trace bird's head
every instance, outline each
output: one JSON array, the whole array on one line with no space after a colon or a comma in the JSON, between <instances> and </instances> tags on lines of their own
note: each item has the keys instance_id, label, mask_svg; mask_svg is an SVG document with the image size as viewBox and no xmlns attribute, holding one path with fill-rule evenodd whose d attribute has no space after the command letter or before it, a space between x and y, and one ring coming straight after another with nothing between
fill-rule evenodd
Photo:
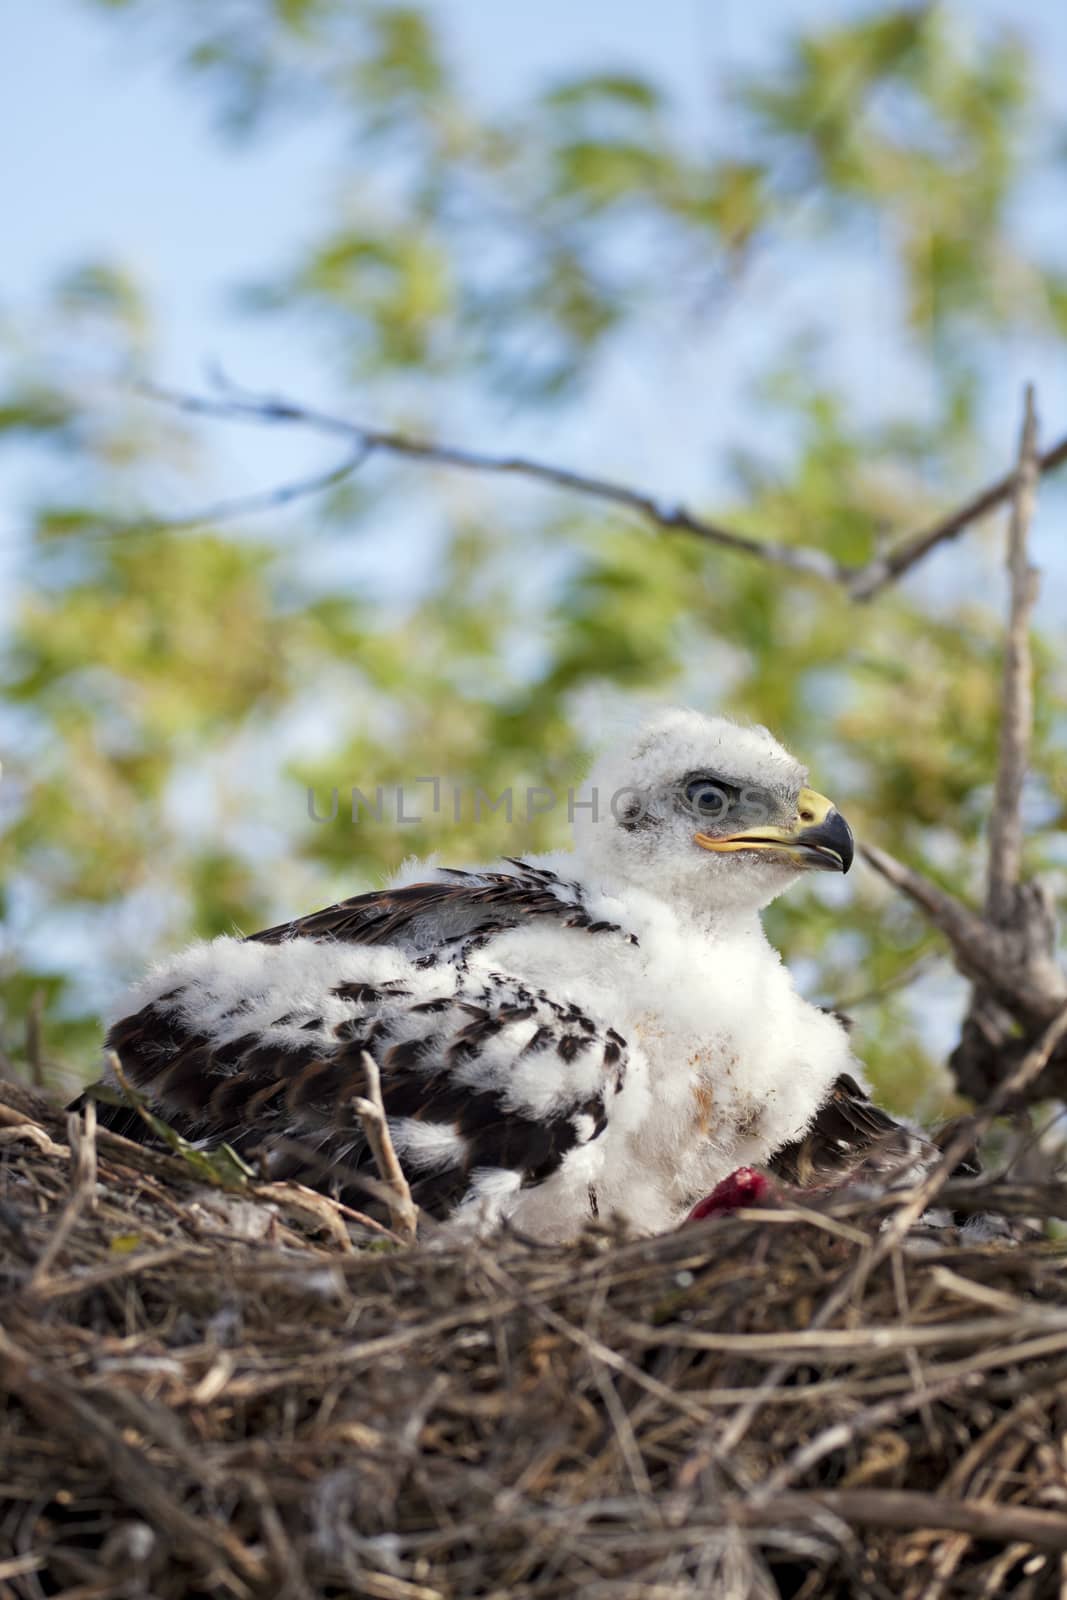
<instances>
[{"instance_id":1,"label":"bird's head","mask_svg":"<svg viewBox=\"0 0 1067 1600\"><path fill-rule=\"evenodd\" d=\"M608 884L634 884L675 903L683 902L694 909L758 908L774 898L806 871L847 872L854 856L851 829L829 800L807 787L807 773L762 726L743 726L727 719L678 708L647 721L625 745L604 755L591 776L598 811L575 811L576 845L585 863Z\"/></svg>"}]
</instances>

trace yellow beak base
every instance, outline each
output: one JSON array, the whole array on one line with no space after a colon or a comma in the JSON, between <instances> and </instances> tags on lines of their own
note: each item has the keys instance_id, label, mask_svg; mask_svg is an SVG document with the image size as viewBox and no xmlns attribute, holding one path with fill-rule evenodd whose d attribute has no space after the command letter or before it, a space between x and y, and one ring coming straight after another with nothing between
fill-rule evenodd
<instances>
[{"instance_id":1,"label":"yellow beak base","mask_svg":"<svg viewBox=\"0 0 1067 1600\"><path fill-rule=\"evenodd\" d=\"M829 799L813 790L803 788L798 798L796 820L789 826L758 826L727 835L717 836L697 832L693 840L700 848L717 853L744 851L770 852L795 869L847 873L854 857L854 842L851 829Z\"/></svg>"}]
</instances>

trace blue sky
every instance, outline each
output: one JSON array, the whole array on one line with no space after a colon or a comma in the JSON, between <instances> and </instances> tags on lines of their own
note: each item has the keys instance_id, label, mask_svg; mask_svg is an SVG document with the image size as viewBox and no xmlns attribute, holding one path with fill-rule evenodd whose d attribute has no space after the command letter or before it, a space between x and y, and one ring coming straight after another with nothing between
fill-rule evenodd
<instances>
[{"instance_id":1,"label":"blue sky","mask_svg":"<svg viewBox=\"0 0 1067 1600\"><path fill-rule=\"evenodd\" d=\"M244 382L324 400L331 389L326 353L282 323L243 317L234 308L232 288L285 263L317 226L335 193L339 167L336 130L327 118L284 127L247 147L219 138L206 94L174 72L159 35L72 0L22 1L5 20L4 102L10 125L20 130L19 156L0 171L0 214L8 219L0 278L0 306L16 313L73 261L114 258L147 286L162 337L158 377L178 385L197 385L208 360L219 359ZM839 358L857 383L858 404L906 403L909 371L898 350L881 245L873 236L846 274L828 285L799 279L785 254L755 272L714 343L695 346L668 327L618 353L590 405L558 431L552 420L494 418L495 439L472 442L552 450L574 463L625 473L662 492L689 496L721 491L725 450L765 423L748 408L740 377L777 348L784 334L829 294L854 335ZM611 60L658 73L696 136L720 134L730 113L715 90L726 68L770 62L793 27L871 9L853 0L675 0L539 0L538 6L501 6L489 0L437 0L431 6L475 95L501 106L552 76ZM213 490L240 492L304 464L316 445L233 429L213 432ZM976 25L1009 20L1033 39L1050 97L1067 75L1067 8L973 0L965 12ZM1008 353L991 406L1008 453L1023 379L1037 375L1049 428L1067 417L1067 376L1030 344ZM1035 193L1021 209L1020 229L1062 249L1062 214L1049 195ZM0 526L17 520L17 506L0 496Z\"/></svg>"}]
</instances>

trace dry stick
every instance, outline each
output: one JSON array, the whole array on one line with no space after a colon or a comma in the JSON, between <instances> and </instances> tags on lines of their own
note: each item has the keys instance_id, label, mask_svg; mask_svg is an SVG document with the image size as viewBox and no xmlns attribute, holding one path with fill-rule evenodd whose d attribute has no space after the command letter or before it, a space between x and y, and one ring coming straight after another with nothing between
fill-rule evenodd
<instances>
[{"instance_id":1,"label":"dry stick","mask_svg":"<svg viewBox=\"0 0 1067 1600\"><path fill-rule=\"evenodd\" d=\"M77 1111L67 1114L68 1136L72 1159L72 1191L54 1228L32 1271L26 1289L32 1295L46 1283L50 1270L83 1211L94 1209L96 1196L95 1105L91 1104L85 1115L84 1129Z\"/></svg>"},{"instance_id":2,"label":"dry stick","mask_svg":"<svg viewBox=\"0 0 1067 1600\"><path fill-rule=\"evenodd\" d=\"M932 1386L887 1399L859 1410L850 1417L831 1425L801 1446L760 1485L756 1495L760 1502L784 1491L800 1476L828 1455L860 1439L877 1427L896 1423L934 1400L942 1399L976 1383L981 1374L962 1372Z\"/></svg>"},{"instance_id":3,"label":"dry stick","mask_svg":"<svg viewBox=\"0 0 1067 1600\"><path fill-rule=\"evenodd\" d=\"M72 1180L76 1188L84 1188L87 1196L87 1208L91 1214L97 1210L96 1180L97 1176L97 1149L96 1144L97 1116L95 1100L87 1099L81 1113L70 1111L67 1116L68 1143L72 1153Z\"/></svg>"},{"instance_id":4,"label":"dry stick","mask_svg":"<svg viewBox=\"0 0 1067 1600\"><path fill-rule=\"evenodd\" d=\"M359 1117L387 1193L386 1197L393 1229L407 1244L416 1240L418 1213L411 1196L410 1188L394 1148L383 1104L378 1064L368 1051L362 1051L362 1065L366 1079L367 1093L365 1097L353 1097L351 1104Z\"/></svg>"},{"instance_id":5,"label":"dry stick","mask_svg":"<svg viewBox=\"0 0 1067 1600\"><path fill-rule=\"evenodd\" d=\"M958 536L970 525L999 507L1013 495L1017 481L1017 471L1013 469L952 512L940 518L926 529L902 539L886 553L855 570L848 585L850 596L857 600L867 600L898 579L939 545ZM1036 466L1042 476L1067 462L1067 438L1063 438L1047 451L1036 457Z\"/></svg>"},{"instance_id":6,"label":"dry stick","mask_svg":"<svg viewBox=\"0 0 1067 1600\"><path fill-rule=\"evenodd\" d=\"M1051 959L1046 964L1020 962L1011 950L1005 948L1006 931L997 927L947 891L880 848L867 844L859 845L860 855L887 881L914 901L946 938L959 968L974 982L979 982L1009 1010L1021 1011L1030 1023L1040 1025L1054 1018L1067 995L1067 988Z\"/></svg>"},{"instance_id":7,"label":"dry stick","mask_svg":"<svg viewBox=\"0 0 1067 1600\"><path fill-rule=\"evenodd\" d=\"M1013 470L925 529L905 537L886 552L859 567L840 563L823 550L745 534L693 513L679 503L667 501L625 485L524 456L498 456L362 425L280 397L253 394L228 384L226 395L217 399L143 385L142 393L188 413L272 425L283 424L303 426L349 440L350 453L336 466L317 477L226 503L176 520L160 519L136 525L142 528L184 526L231 517L280 505L344 480L377 453L460 470L529 479L625 509L664 532L683 532L722 548L841 586L853 600L868 600L913 567L938 545L956 536L1011 497L1017 477ZM1042 474L1067 462L1067 436L1035 461Z\"/></svg>"},{"instance_id":8,"label":"dry stick","mask_svg":"<svg viewBox=\"0 0 1067 1600\"><path fill-rule=\"evenodd\" d=\"M1030 748L1033 716L1030 623L1037 592L1037 572L1028 563L1027 542L1043 460L1037 449L1037 420L1033 387L1027 385L1017 467L1010 479L1011 499L1007 564L1011 581L1004 652L997 778L990 827L988 882L984 918L883 851L867 846L862 852L879 873L914 900L951 943L958 964L975 986L968 1019L979 1021L992 1004L1003 1006L1032 1030L1053 1020L1067 997L1067 985L1053 955L1050 913L1039 885L1021 886L1022 798Z\"/></svg>"},{"instance_id":9,"label":"dry stick","mask_svg":"<svg viewBox=\"0 0 1067 1600\"><path fill-rule=\"evenodd\" d=\"M1031 920L1043 902L1026 899L1020 891L1023 841L1022 804L1032 738L1033 704L1030 622L1038 587L1038 573L1028 562L1027 539L1037 497L1037 420L1033 386L1027 384L1016 474L1009 521L1006 564L1009 576L1009 601L1003 657L997 776L989 832L988 876L985 909L986 921L1005 941L1024 941L1028 952L1032 945ZM992 1042L1004 1036L997 1014L1005 998L989 980L974 982L963 1037L986 1035ZM1007 964L1014 975L1022 964L1018 959Z\"/></svg>"},{"instance_id":10,"label":"dry stick","mask_svg":"<svg viewBox=\"0 0 1067 1600\"><path fill-rule=\"evenodd\" d=\"M870 1252L864 1254L852 1269L830 1294L811 1323L811 1330L822 1330L852 1296L858 1286L900 1243L947 1181L960 1160L989 1127L1010 1099L1038 1077L1061 1039L1067 1036L1067 1009L1066 1005L1008 1078L1003 1081L980 1114L965 1121L945 1149L938 1163L915 1189L907 1192L903 1203ZM722 1435L713 1444L719 1459L728 1459L743 1439L769 1392L779 1386L803 1357L798 1353L775 1364L763 1379L752 1399L739 1409Z\"/></svg>"},{"instance_id":11,"label":"dry stick","mask_svg":"<svg viewBox=\"0 0 1067 1600\"><path fill-rule=\"evenodd\" d=\"M993 934L982 917L953 895L885 851L873 845L860 844L860 854L880 875L918 904L928 918L947 938L954 952L973 970L995 965L997 955Z\"/></svg>"},{"instance_id":12,"label":"dry stick","mask_svg":"<svg viewBox=\"0 0 1067 1600\"><path fill-rule=\"evenodd\" d=\"M527 478L621 507L666 531L683 531L718 546L785 566L789 570L841 583L849 571L822 550L755 538L689 512L686 508L624 485L524 456L500 456L418 438L391 430L368 427L279 397L243 393L230 384L227 398L213 399L146 385L141 392L187 413L263 423L298 425L351 440L352 455L322 477L332 483L356 470L375 453L484 474ZM202 521L214 521L289 502L299 494L316 492L321 485L314 477L299 485L285 485L274 491L236 499L210 510L176 519L157 519L147 526L182 527Z\"/></svg>"},{"instance_id":13,"label":"dry stick","mask_svg":"<svg viewBox=\"0 0 1067 1600\"><path fill-rule=\"evenodd\" d=\"M779 1521L789 1522L817 1515L820 1510L834 1514L847 1523L911 1532L923 1529L946 1529L966 1533L980 1539L1004 1542L1016 1540L1043 1549L1067 1552L1067 1518L1062 1513L980 1500L957 1500L915 1491L880 1489L841 1489L825 1491L787 1493L764 1505L742 1503L726 1507L729 1515L743 1526L756 1527Z\"/></svg>"}]
</instances>

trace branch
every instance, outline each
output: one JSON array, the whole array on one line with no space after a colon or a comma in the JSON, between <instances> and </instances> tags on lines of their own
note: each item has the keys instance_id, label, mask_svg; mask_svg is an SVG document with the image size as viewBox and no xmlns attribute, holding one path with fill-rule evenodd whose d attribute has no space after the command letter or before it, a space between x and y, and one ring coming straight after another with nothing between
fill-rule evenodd
<instances>
[{"instance_id":1,"label":"branch","mask_svg":"<svg viewBox=\"0 0 1067 1600\"><path fill-rule=\"evenodd\" d=\"M917 904L930 922L942 932L951 946L960 967L970 975L985 979L995 970L999 957L997 942L984 920L961 901L915 870L874 845L860 844L860 854L878 873Z\"/></svg>"},{"instance_id":2,"label":"branch","mask_svg":"<svg viewBox=\"0 0 1067 1600\"><path fill-rule=\"evenodd\" d=\"M885 879L914 902L947 939L958 969L974 983L982 986L1029 1030L1046 1026L1067 1000L1067 982L1054 957L1055 926L1044 890L1038 883L1018 886L1016 897L1020 925L1004 928L995 925L923 875L875 846L860 844L860 854Z\"/></svg>"},{"instance_id":3,"label":"branch","mask_svg":"<svg viewBox=\"0 0 1067 1600\"><path fill-rule=\"evenodd\" d=\"M939 545L957 537L970 525L995 510L1014 494L1018 473L1014 468L952 512L944 515L926 529L902 539L885 554L854 570L847 584L851 599L870 600L886 586L896 581ZM1067 436L1046 452L1036 457L1036 467L1040 475L1050 472L1067 462Z\"/></svg>"},{"instance_id":4,"label":"branch","mask_svg":"<svg viewBox=\"0 0 1067 1600\"><path fill-rule=\"evenodd\" d=\"M407 1243L414 1243L417 1231L417 1210L412 1199L409 1186L393 1145L383 1104L378 1064L368 1051L362 1051L362 1067L365 1075L367 1092L365 1097L354 1097L351 1103L361 1122L387 1193L386 1197L393 1229Z\"/></svg>"},{"instance_id":5,"label":"branch","mask_svg":"<svg viewBox=\"0 0 1067 1600\"><path fill-rule=\"evenodd\" d=\"M949 1529L979 1539L1004 1543L1017 1542L1052 1551L1067 1551L1067 1520L1061 1512L979 1499L960 1500L912 1490L844 1488L784 1494L766 1505L729 1504L730 1513L743 1526L761 1526L768 1523L816 1519L819 1512L829 1513L849 1523L904 1532Z\"/></svg>"},{"instance_id":6,"label":"branch","mask_svg":"<svg viewBox=\"0 0 1067 1600\"><path fill-rule=\"evenodd\" d=\"M272 508L318 492L347 478L376 453L484 475L508 476L534 481L626 510L662 532L686 533L714 546L839 586L851 599L865 602L902 576L930 552L1011 497L1017 480L1014 471L987 487L961 507L862 566L843 564L821 549L768 538L760 539L695 514L680 503L664 500L632 487L521 455L496 455L368 426L276 396L254 394L224 380L219 397L197 396L154 386L142 386L143 394L190 414L269 425L296 425L350 441L351 451L340 463L319 475L172 520L160 519L155 527L182 527ZM1067 437L1035 461L1038 472L1048 472L1067 461Z\"/></svg>"},{"instance_id":7,"label":"branch","mask_svg":"<svg viewBox=\"0 0 1067 1600\"><path fill-rule=\"evenodd\" d=\"M951 1064L959 1086L979 1101L1001 1094L1012 1061L1020 1060L1016 1023L1022 1025L1024 1051L1039 1030L1055 1024L1067 999L1067 978L1057 958L1055 913L1050 894L1040 882L1022 882L1022 800L1032 738L1033 704L1030 624L1037 593L1037 571L1028 564L1027 543L1043 460L1037 450L1037 418L1032 385L1027 387L1016 471L1005 481L1011 491L1007 562L1010 591L1003 664L997 774L989 835L989 870L984 916L980 916L916 872L871 846L862 852L879 873L914 900L950 941L958 967L973 981L972 999ZM1040 1087L1067 1082L1067 1050L1056 1050L1057 1039L1045 1061L1052 1069Z\"/></svg>"},{"instance_id":8,"label":"branch","mask_svg":"<svg viewBox=\"0 0 1067 1600\"><path fill-rule=\"evenodd\" d=\"M1007 561L1011 586L1008 626L1004 652L999 760L990 830L989 873L986 910L991 921L1002 925L1011 920L1020 876L1022 851L1022 798L1029 757L1033 720L1030 620L1038 589L1038 572L1028 564L1027 537L1036 502L1038 481L1037 424L1033 386L1028 384L1011 510Z\"/></svg>"},{"instance_id":9,"label":"branch","mask_svg":"<svg viewBox=\"0 0 1067 1600\"><path fill-rule=\"evenodd\" d=\"M618 506L665 531L685 532L723 548L781 565L795 572L843 583L849 571L821 550L755 538L693 514L683 506L662 501L639 490L523 456L497 456L359 424L277 397L242 394L227 384L227 394L219 399L185 394L154 386L142 386L143 393L189 414L261 423L297 425L352 440L352 459L322 476L331 483L354 471L376 453L482 474L525 478ZM226 504L203 514L162 521L160 526L179 526L269 508L318 491L320 484L315 478Z\"/></svg>"}]
</instances>

